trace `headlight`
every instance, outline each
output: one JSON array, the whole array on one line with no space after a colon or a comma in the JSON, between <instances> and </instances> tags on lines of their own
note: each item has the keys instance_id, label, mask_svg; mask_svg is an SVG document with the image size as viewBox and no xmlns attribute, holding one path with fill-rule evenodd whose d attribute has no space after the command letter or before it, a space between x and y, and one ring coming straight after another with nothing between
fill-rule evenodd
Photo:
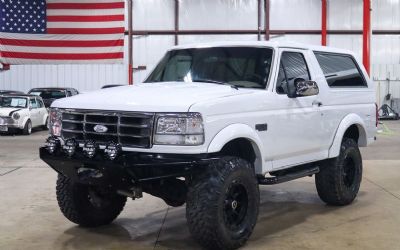
<instances>
[{"instance_id":1,"label":"headlight","mask_svg":"<svg viewBox=\"0 0 400 250\"><path fill-rule=\"evenodd\" d=\"M20 118L20 114L18 112L14 112L16 113L13 113L12 117L14 120L18 120Z\"/></svg>"},{"instance_id":2,"label":"headlight","mask_svg":"<svg viewBox=\"0 0 400 250\"><path fill-rule=\"evenodd\" d=\"M185 114L158 114L157 118L156 127L154 138L154 144L165 145L184 145L193 146L200 145L204 143L204 134L203 121L201 115L198 113L187 113Z\"/></svg>"},{"instance_id":3,"label":"headlight","mask_svg":"<svg viewBox=\"0 0 400 250\"><path fill-rule=\"evenodd\" d=\"M49 113L50 119L49 118L50 125L50 134L54 136L61 136L62 122L62 114L59 109L55 109L54 108L50 109L50 115Z\"/></svg>"}]
</instances>

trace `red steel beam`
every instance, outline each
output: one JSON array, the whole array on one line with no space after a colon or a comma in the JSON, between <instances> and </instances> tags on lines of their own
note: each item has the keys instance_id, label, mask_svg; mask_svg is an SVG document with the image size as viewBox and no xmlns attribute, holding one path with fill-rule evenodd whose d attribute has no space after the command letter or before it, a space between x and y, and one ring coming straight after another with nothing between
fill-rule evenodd
<instances>
[{"instance_id":1,"label":"red steel beam","mask_svg":"<svg viewBox=\"0 0 400 250\"><path fill-rule=\"evenodd\" d=\"M326 46L327 44L327 0L322 0L322 15L321 34L321 44L322 46Z\"/></svg>"},{"instance_id":2,"label":"red steel beam","mask_svg":"<svg viewBox=\"0 0 400 250\"><path fill-rule=\"evenodd\" d=\"M365 67L368 74L370 74L370 49L371 29L371 0L363 0L363 61L364 67Z\"/></svg>"}]
</instances>

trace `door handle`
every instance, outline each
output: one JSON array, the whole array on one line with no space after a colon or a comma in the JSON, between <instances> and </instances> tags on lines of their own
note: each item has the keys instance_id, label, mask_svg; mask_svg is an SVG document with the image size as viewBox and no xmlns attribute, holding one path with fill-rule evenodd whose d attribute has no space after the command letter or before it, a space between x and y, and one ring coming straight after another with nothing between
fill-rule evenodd
<instances>
[{"instance_id":1,"label":"door handle","mask_svg":"<svg viewBox=\"0 0 400 250\"><path fill-rule=\"evenodd\" d=\"M323 103L320 101L314 100L316 101L313 101L312 105L314 106L318 106L319 107L323 106Z\"/></svg>"}]
</instances>

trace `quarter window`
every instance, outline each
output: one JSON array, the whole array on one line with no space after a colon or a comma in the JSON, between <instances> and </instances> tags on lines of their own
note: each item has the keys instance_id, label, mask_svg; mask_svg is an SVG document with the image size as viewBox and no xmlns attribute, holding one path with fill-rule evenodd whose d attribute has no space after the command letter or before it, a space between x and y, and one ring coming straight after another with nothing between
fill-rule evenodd
<instances>
[{"instance_id":1,"label":"quarter window","mask_svg":"<svg viewBox=\"0 0 400 250\"><path fill-rule=\"evenodd\" d=\"M311 80L309 71L304 57L302 53L294 52L283 52L281 57L281 61L280 66L277 82L277 94L287 94L287 87L288 83L293 84L296 79Z\"/></svg>"},{"instance_id":2,"label":"quarter window","mask_svg":"<svg viewBox=\"0 0 400 250\"><path fill-rule=\"evenodd\" d=\"M332 54L320 52L314 52L317 59L324 74L328 84L331 87L365 87L367 86L366 82L361 73L360 70L352 57L348 55Z\"/></svg>"}]
</instances>

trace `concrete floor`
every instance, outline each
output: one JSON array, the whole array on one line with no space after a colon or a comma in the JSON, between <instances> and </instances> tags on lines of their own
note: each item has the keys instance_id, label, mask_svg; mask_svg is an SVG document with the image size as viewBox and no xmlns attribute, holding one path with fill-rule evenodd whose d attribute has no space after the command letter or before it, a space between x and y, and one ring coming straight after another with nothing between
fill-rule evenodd
<instances>
[{"instance_id":1,"label":"concrete floor","mask_svg":"<svg viewBox=\"0 0 400 250\"><path fill-rule=\"evenodd\" d=\"M140 200L128 202L126 208L117 220L111 225L95 229L86 229L78 227L66 220L59 210L55 196L56 173L38 159L37 148L43 143L47 132L38 131L30 136L0 136L0 249L63 249L67 250L78 249L199 249L198 245L191 239L186 225L184 208L169 208L159 199L147 196ZM244 249L395 249L400 249L400 122L385 122L383 132L378 135L378 141L369 148L363 149L364 167L364 177L359 196L352 205L340 208L327 206L318 199L312 177L274 186L261 187L261 207L257 225L254 233Z\"/></svg>"}]
</instances>

